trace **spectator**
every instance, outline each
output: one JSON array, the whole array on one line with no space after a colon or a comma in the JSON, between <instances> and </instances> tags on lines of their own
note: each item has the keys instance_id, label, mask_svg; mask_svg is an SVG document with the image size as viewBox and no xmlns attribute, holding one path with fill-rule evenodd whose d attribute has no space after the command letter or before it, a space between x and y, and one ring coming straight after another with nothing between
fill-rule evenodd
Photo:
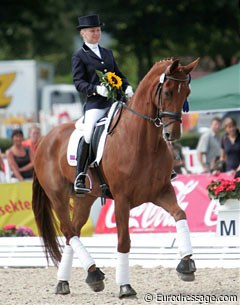
<instances>
[{"instance_id":1,"label":"spectator","mask_svg":"<svg viewBox=\"0 0 240 305\"><path fill-rule=\"evenodd\" d=\"M240 135L236 122L233 118L228 117L224 120L223 125L224 129L226 133L225 134L222 138L221 143L221 152L220 159L221 161L225 161L226 165L226 172L236 171L240 171Z\"/></svg>"},{"instance_id":2,"label":"spectator","mask_svg":"<svg viewBox=\"0 0 240 305\"><path fill-rule=\"evenodd\" d=\"M219 135L221 123L221 119L217 117L214 117L211 122L210 130L204 133L200 138L197 147L197 153L198 159L203 168L203 172L211 172L211 168L215 167L214 166L215 161L220 157L220 135Z\"/></svg>"},{"instance_id":3,"label":"spectator","mask_svg":"<svg viewBox=\"0 0 240 305\"><path fill-rule=\"evenodd\" d=\"M1 152L1 149L0 152L0 171L4 171L4 167L3 156Z\"/></svg>"},{"instance_id":4,"label":"spectator","mask_svg":"<svg viewBox=\"0 0 240 305\"><path fill-rule=\"evenodd\" d=\"M222 172L225 172L226 170L226 166L225 161L220 160L220 157L217 157L214 163L211 168L211 172L213 175L217 175Z\"/></svg>"},{"instance_id":5,"label":"spectator","mask_svg":"<svg viewBox=\"0 0 240 305\"><path fill-rule=\"evenodd\" d=\"M23 139L23 133L21 129L17 129L13 130L12 135L13 145L6 151L6 155L9 165L10 168L13 174L12 177L17 179L21 181L25 179L32 178L33 173L32 154L31 150L29 148L25 147L22 145Z\"/></svg>"},{"instance_id":6,"label":"spectator","mask_svg":"<svg viewBox=\"0 0 240 305\"><path fill-rule=\"evenodd\" d=\"M0 183L5 182L6 182L5 173L5 171L3 159L2 154L0 149Z\"/></svg>"},{"instance_id":7,"label":"spectator","mask_svg":"<svg viewBox=\"0 0 240 305\"><path fill-rule=\"evenodd\" d=\"M34 154L36 150L38 144L41 136L41 132L39 127L36 125L32 125L29 132L29 139L23 141L22 144L24 147L28 147L32 152Z\"/></svg>"}]
</instances>

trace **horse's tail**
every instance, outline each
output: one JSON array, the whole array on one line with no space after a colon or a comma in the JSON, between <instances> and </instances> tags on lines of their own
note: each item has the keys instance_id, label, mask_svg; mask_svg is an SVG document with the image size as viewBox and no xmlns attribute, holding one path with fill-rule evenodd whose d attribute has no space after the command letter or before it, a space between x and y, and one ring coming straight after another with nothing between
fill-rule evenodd
<instances>
[{"instance_id":1,"label":"horse's tail","mask_svg":"<svg viewBox=\"0 0 240 305\"><path fill-rule=\"evenodd\" d=\"M39 233L42 238L44 243L45 253L47 260L49 260L49 255L53 262L57 266L61 259L60 245L57 238L57 229L56 220L53 214L52 208L51 207L51 203L47 195L44 190L40 184L35 172L33 176L32 203L32 207Z\"/></svg>"}]
</instances>

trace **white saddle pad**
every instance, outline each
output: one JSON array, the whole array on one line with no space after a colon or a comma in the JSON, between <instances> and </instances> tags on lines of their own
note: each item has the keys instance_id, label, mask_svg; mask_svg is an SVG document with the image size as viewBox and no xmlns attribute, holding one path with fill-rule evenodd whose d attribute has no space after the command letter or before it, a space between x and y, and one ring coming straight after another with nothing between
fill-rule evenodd
<instances>
[{"instance_id":1,"label":"white saddle pad","mask_svg":"<svg viewBox=\"0 0 240 305\"><path fill-rule=\"evenodd\" d=\"M69 165L72 166L76 166L77 164L77 152L78 144L80 139L83 135L84 128L83 117L81 117L75 124L75 128L70 137L67 149L67 160ZM107 132L108 128L113 116L115 115L118 102L115 102L111 107L110 112L109 110L108 117L104 119L106 120L100 122L96 124L99 125L105 124L105 127L100 139L97 151L96 158L92 164L89 166L93 166L96 162L99 166L100 161L101 161L105 145L107 134Z\"/></svg>"},{"instance_id":2,"label":"white saddle pad","mask_svg":"<svg viewBox=\"0 0 240 305\"><path fill-rule=\"evenodd\" d=\"M76 166L77 164L77 152L78 144L80 139L83 135L83 131L84 131L83 127L84 127L83 121L83 117L81 117L75 124L75 128L72 133L70 137L67 149L67 160L69 165L72 166Z\"/></svg>"}]
</instances>

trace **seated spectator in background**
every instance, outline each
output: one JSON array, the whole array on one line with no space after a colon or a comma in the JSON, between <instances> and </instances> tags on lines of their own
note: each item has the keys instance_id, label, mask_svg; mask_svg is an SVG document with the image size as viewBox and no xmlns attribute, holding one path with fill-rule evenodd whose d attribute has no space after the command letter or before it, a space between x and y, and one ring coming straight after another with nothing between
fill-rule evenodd
<instances>
[{"instance_id":1,"label":"seated spectator in background","mask_svg":"<svg viewBox=\"0 0 240 305\"><path fill-rule=\"evenodd\" d=\"M188 169L186 167L185 163L185 159L182 152L182 148L181 144L174 142L171 143L172 148L174 163L173 167L176 173L181 174L185 174L190 173Z\"/></svg>"},{"instance_id":2,"label":"seated spectator in background","mask_svg":"<svg viewBox=\"0 0 240 305\"><path fill-rule=\"evenodd\" d=\"M3 160L2 155L0 150L0 183L5 182L6 182L5 173L5 169Z\"/></svg>"},{"instance_id":3,"label":"seated spectator in background","mask_svg":"<svg viewBox=\"0 0 240 305\"><path fill-rule=\"evenodd\" d=\"M197 149L197 153L198 159L203 168L203 172L208 173L206 172L211 172L211 169L214 165L215 160L220 157L220 147L221 149L220 142L220 135L219 135L221 124L221 119L217 117L214 117L211 122L210 130L202 134L198 142Z\"/></svg>"},{"instance_id":4,"label":"seated spectator in background","mask_svg":"<svg viewBox=\"0 0 240 305\"><path fill-rule=\"evenodd\" d=\"M17 179L20 181L27 179L32 178L33 174L33 168L32 159L33 159L31 150L27 147L22 146L23 138L23 133L21 129L17 129L13 130L12 135L13 145L6 151L6 155L9 165L10 168L13 174L13 176L12 177Z\"/></svg>"},{"instance_id":5,"label":"seated spectator in background","mask_svg":"<svg viewBox=\"0 0 240 305\"><path fill-rule=\"evenodd\" d=\"M224 130L225 128L225 133L222 138L221 143L221 152L220 159L221 161L225 161L226 167L226 172L235 172L240 170L240 135L236 122L233 118L228 117L224 120L223 124Z\"/></svg>"},{"instance_id":6,"label":"seated spectator in background","mask_svg":"<svg viewBox=\"0 0 240 305\"><path fill-rule=\"evenodd\" d=\"M34 155L35 152L37 147L37 146L39 142L41 136L41 132L39 127L36 125L32 125L29 132L29 139L23 141L22 144L25 147L29 147Z\"/></svg>"},{"instance_id":7,"label":"seated spectator in background","mask_svg":"<svg viewBox=\"0 0 240 305\"><path fill-rule=\"evenodd\" d=\"M4 164L2 154L0 149L0 171L4 171Z\"/></svg>"}]
</instances>

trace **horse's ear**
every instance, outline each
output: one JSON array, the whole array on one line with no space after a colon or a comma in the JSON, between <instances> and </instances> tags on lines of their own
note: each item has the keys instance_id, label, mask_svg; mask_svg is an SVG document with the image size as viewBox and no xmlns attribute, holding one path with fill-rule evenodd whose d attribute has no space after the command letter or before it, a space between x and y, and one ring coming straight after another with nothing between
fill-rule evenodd
<instances>
[{"instance_id":1,"label":"horse's ear","mask_svg":"<svg viewBox=\"0 0 240 305\"><path fill-rule=\"evenodd\" d=\"M187 65L182 67L182 70L187 74L188 74L196 68L199 62L200 58L200 57L198 58L194 61L191 63Z\"/></svg>"},{"instance_id":2,"label":"horse's ear","mask_svg":"<svg viewBox=\"0 0 240 305\"><path fill-rule=\"evenodd\" d=\"M178 67L179 65L179 59L178 59L174 60L174 61L171 65L168 70L170 74L173 74Z\"/></svg>"}]
</instances>

